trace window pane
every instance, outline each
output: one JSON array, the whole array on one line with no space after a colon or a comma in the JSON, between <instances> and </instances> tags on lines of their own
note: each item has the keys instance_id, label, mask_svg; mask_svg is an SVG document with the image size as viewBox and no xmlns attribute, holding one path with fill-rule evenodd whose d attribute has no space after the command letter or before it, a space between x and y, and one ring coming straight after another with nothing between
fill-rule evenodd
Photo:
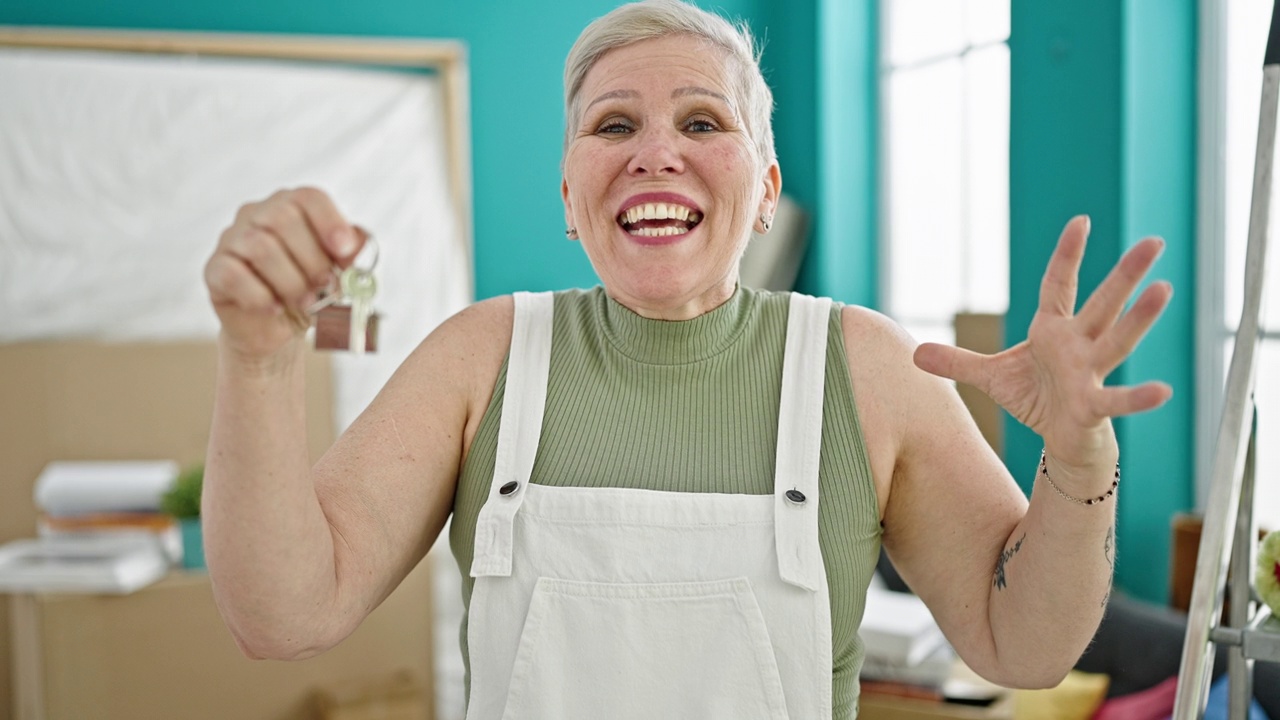
<instances>
[{"instance_id":1,"label":"window pane","mask_svg":"<svg viewBox=\"0 0 1280 720\"><path fill-rule=\"evenodd\" d=\"M967 197L969 217L965 310L975 312L1004 313L1008 307L1008 234L1009 102L1009 53L1007 45L999 44L970 54L966 61L968 96L966 103L967 131Z\"/></svg>"},{"instance_id":2,"label":"window pane","mask_svg":"<svg viewBox=\"0 0 1280 720\"><path fill-rule=\"evenodd\" d=\"M947 323L963 304L962 201L962 108L963 74L961 61L955 59L889 75L887 83L886 169L890 236L886 247L890 267L888 312L895 317L929 318Z\"/></svg>"},{"instance_id":3,"label":"window pane","mask_svg":"<svg viewBox=\"0 0 1280 720\"><path fill-rule=\"evenodd\" d=\"M1242 307L1244 266L1256 149L1262 74L1261 70L1272 3L1268 0L1240 0L1224 4L1226 15L1226 81L1225 195L1224 260L1225 264L1224 303L1225 320L1232 329L1238 323ZM1272 328L1280 324L1280 315L1273 311L1267 313ZM1268 305L1273 308L1280 307L1273 290ZM1274 271L1267 283L1274 288L1277 284Z\"/></svg>"},{"instance_id":4,"label":"window pane","mask_svg":"<svg viewBox=\"0 0 1280 720\"><path fill-rule=\"evenodd\" d=\"M918 343L930 342L954 345L955 341L954 323L949 320L946 324L942 324L931 322L914 322L908 319L900 322L902 326L913 338Z\"/></svg>"},{"instance_id":5,"label":"window pane","mask_svg":"<svg viewBox=\"0 0 1280 720\"><path fill-rule=\"evenodd\" d=\"M1257 383L1255 387L1255 402L1258 410L1257 463L1255 470L1255 481L1256 489L1254 511L1259 527L1270 529L1280 529L1280 371L1280 340L1266 340L1261 344L1260 353L1256 360L1258 364ZM1221 342L1224 373L1223 382L1225 386L1225 374L1230 366L1233 351L1234 337ZM1219 427L1212 428L1215 454ZM1207 466L1211 467L1217 460L1213 456Z\"/></svg>"},{"instance_id":6,"label":"window pane","mask_svg":"<svg viewBox=\"0 0 1280 720\"><path fill-rule=\"evenodd\" d=\"M891 65L899 65L917 62L921 60L960 52L965 46L964 2L953 0L885 0L887 33L885 55Z\"/></svg>"},{"instance_id":7,"label":"window pane","mask_svg":"<svg viewBox=\"0 0 1280 720\"><path fill-rule=\"evenodd\" d=\"M979 45L1007 40L1010 34L1010 0L969 0L967 4L967 15L966 22L969 42L974 45Z\"/></svg>"}]
</instances>

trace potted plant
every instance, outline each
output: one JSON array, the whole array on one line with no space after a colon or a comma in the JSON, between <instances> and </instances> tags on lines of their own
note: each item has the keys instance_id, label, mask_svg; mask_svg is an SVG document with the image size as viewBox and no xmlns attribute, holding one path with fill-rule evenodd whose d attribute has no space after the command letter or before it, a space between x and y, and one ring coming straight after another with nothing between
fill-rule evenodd
<instances>
[{"instance_id":1,"label":"potted plant","mask_svg":"<svg viewBox=\"0 0 1280 720\"><path fill-rule=\"evenodd\" d=\"M202 463L189 466L179 474L171 487L161 498L161 509L178 521L182 540L183 552L183 567L190 569L201 569L205 568L200 519L200 509L204 467Z\"/></svg>"}]
</instances>

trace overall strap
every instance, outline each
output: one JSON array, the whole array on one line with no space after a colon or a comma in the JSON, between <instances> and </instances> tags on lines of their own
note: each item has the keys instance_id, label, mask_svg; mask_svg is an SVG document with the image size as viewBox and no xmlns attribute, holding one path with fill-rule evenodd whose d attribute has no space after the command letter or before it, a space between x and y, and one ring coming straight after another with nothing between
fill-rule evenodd
<instances>
[{"instance_id":1,"label":"overall strap","mask_svg":"<svg viewBox=\"0 0 1280 720\"><path fill-rule=\"evenodd\" d=\"M821 587L824 570L818 538L819 476L828 329L832 301L792 293L790 302L784 358L775 477L775 531L781 578L787 583L814 591Z\"/></svg>"},{"instance_id":2,"label":"overall strap","mask_svg":"<svg viewBox=\"0 0 1280 720\"><path fill-rule=\"evenodd\" d=\"M513 521L526 493L539 443L547 391L551 349L554 301L552 293L517 292L513 295L515 310L494 472L488 497L478 516L471 576L510 576L512 563Z\"/></svg>"}]
</instances>

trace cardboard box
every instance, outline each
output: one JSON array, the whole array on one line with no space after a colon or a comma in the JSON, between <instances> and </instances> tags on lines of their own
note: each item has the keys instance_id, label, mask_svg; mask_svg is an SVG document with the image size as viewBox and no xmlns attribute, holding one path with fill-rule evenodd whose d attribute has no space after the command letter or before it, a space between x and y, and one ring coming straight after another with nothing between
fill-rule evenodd
<instances>
[{"instance_id":1,"label":"cardboard box","mask_svg":"<svg viewBox=\"0 0 1280 720\"><path fill-rule=\"evenodd\" d=\"M247 660L239 651L216 610L207 574L177 571L158 583L126 596L55 594L17 595L12 597L15 673L15 720L227 720L312 720L316 717L313 699L318 690L350 683L350 679L404 672L428 699L432 681L431 638L430 566L424 561L354 634L330 651L306 660L288 662ZM429 703L417 702L414 715L393 715L398 720L431 720Z\"/></svg>"},{"instance_id":2,"label":"cardboard box","mask_svg":"<svg viewBox=\"0 0 1280 720\"><path fill-rule=\"evenodd\" d=\"M9 699L26 701L26 718L232 718L278 720L307 706L316 687L344 678L408 668L430 693L431 674L431 594L426 562L422 564L358 632L331 653L297 664L252 662L241 656L217 614L205 575L178 575L135 594L122 597L53 595L0 597L0 720L16 718ZM108 343L68 341L0 345L0 542L36 535L37 516L32 497L34 482L46 463L56 460L173 459L185 465L204 459L212 413L216 352L213 342ZM313 460L334 441L332 380L327 355L312 352L307 359L308 443ZM21 661L11 668L11 654Z\"/></svg>"},{"instance_id":3,"label":"cardboard box","mask_svg":"<svg viewBox=\"0 0 1280 720\"><path fill-rule=\"evenodd\" d=\"M1004 316L995 314L959 313L954 320L957 347L985 354L993 354L1004 350ZM1003 425L1004 411L990 398L975 388L962 384L956 384L962 400L970 412L984 437L998 455L1003 455Z\"/></svg>"},{"instance_id":4,"label":"cardboard box","mask_svg":"<svg viewBox=\"0 0 1280 720\"><path fill-rule=\"evenodd\" d=\"M421 720L427 716L428 699L409 671L402 671L387 676L343 682L316 692L317 720Z\"/></svg>"}]
</instances>

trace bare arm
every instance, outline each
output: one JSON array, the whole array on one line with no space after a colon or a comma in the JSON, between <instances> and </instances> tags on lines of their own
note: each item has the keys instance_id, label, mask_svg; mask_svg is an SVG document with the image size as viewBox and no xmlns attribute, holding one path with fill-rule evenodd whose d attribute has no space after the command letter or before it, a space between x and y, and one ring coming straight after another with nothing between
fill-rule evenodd
<instances>
[{"instance_id":1,"label":"bare arm","mask_svg":"<svg viewBox=\"0 0 1280 720\"><path fill-rule=\"evenodd\" d=\"M306 455L301 333L280 307L306 305L308 292L344 254L334 252L328 238L347 227L325 197L314 191L293 191L245 208L223 238L206 271L211 297L224 326L219 340L219 365L202 511L209 569L219 610L242 650L251 657L290 659L317 654L342 640L392 591L429 549L449 514L461 458L490 393L510 337L510 299L480 303L442 324L405 362L370 406L312 469Z\"/></svg>"},{"instance_id":2,"label":"bare arm","mask_svg":"<svg viewBox=\"0 0 1280 720\"><path fill-rule=\"evenodd\" d=\"M905 579L924 600L963 659L983 676L1007 686L1040 687L1055 685L1070 670L1096 631L1110 587L1115 548L1115 497L1088 506L1069 501L1039 478L1029 505L1006 470L980 436L951 385L914 367L974 384L1045 438L1050 476L1061 490L1081 500L1101 496L1110 488L1118 450L1109 417L1154 408L1168 398L1168 388L1152 383L1134 388L1102 388L1102 380L1130 352L1169 300L1168 285L1154 284L1117 323L1124 302L1158 255L1158 244L1149 240L1136 246L1074 318L1075 279L1088 225L1081 218L1069 225L1046 275L1041 307L1028 342L990 358L932 345L913 351L913 342L888 321L862 311L846 319L846 336L857 331L878 348L868 364L884 376L875 383L862 382L882 435L871 449L873 466L882 493L886 548ZM856 387L868 370L851 367ZM883 387L892 388L893 398L883 397Z\"/></svg>"}]
</instances>

